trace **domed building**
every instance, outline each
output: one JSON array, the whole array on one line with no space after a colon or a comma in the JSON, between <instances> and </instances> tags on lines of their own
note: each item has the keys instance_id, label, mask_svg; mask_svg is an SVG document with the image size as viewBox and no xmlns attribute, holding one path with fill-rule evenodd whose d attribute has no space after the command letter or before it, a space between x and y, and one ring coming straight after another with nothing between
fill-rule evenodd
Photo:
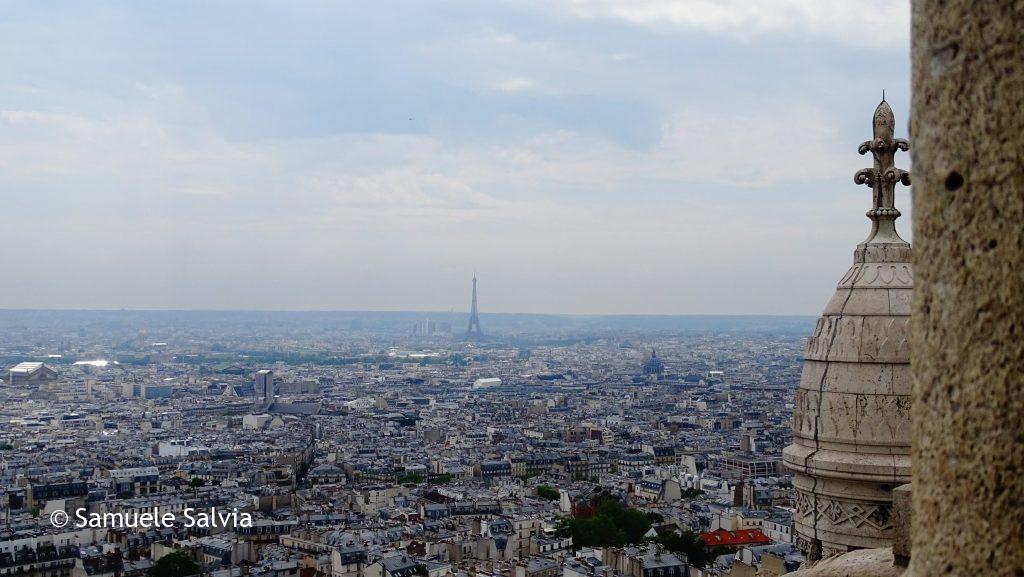
<instances>
[{"instance_id":1,"label":"domed building","mask_svg":"<svg viewBox=\"0 0 1024 577\"><path fill-rule=\"evenodd\" d=\"M656 351L652 348L650 357L642 364L642 373L649 378L657 379L664 371L664 364L661 359L656 356Z\"/></svg>"},{"instance_id":2,"label":"domed building","mask_svg":"<svg viewBox=\"0 0 1024 577\"><path fill-rule=\"evenodd\" d=\"M874 138L858 147L861 154L871 152L875 164L856 173L854 182L872 187L873 205L866 215L872 223L868 238L855 248L853 265L841 279L807 343L793 418L793 443L784 449L784 462L793 472L797 494L794 519L797 543L811 561L855 549L888 547L893 542L892 489L911 480L909 327L913 276L910 245L897 234L894 221L901 215L894 205L895 184L909 185L909 173L893 166L895 151L909 149L908 141L894 138L894 116L884 99L875 110L873 121Z\"/></svg>"}]
</instances>

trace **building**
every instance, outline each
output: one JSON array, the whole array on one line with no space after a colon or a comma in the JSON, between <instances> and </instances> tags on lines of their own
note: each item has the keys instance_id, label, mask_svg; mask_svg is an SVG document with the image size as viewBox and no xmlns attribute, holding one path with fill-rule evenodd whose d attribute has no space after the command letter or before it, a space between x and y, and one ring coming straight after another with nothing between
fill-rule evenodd
<instances>
[{"instance_id":1,"label":"building","mask_svg":"<svg viewBox=\"0 0 1024 577\"><path fill-rule=\"evenodd\" d=\"M83 502L88 494L88 484L84 481L55 481L51 482L44 481L28 483L26 493L26 506L30 509L36 508L43 509L47 501L68 501Z\"/></svg>"},{"instance_id":2,"label":"building","mask_svg":"<svg viewBox=\"0 0 1024 577\"><path fill-rule=\"evenodd\" d=\"M664 552L658 548L653 547L642 549L632 548L621 549L605 549L606 564L612 567L621 574L631 577L685 577L688 573L686 556Z\"/></svg>"},{"instance_id":3,"label":"building","mask_svg":"<svg viewBox=\"0 0 1024 577\"><path fill-rule=\"evenodd\" d=\"M79 546L65 534L40 536L32 535L11 535L11 539L0 542L0 577L70 577L73 572L76 560L79 556Z\"/></svg>"},{"instance_id":4,"label":"building","mask_svg":"<svg viewBox=\"0 0 1024 577\"><path fill-rule=\"evenodd\" d=\"M499 387L502 383L502 379L498 378L479 378L474 381L472 388L475 389L481 389Z\"/></svg>"},{"instance_id":5,"label":"building","mask_svg":"<svg viewBox=\"0 0 1024 577\"><path fill-rule=\"evenodd\" d=\"M730 531L723 529L719 529L714 531L703 533L700 536L703 542L709 547L724 546L733 547L770 544L773 541L759 529L743 529L734 531Z\"/></svg>"},{"instance_id":6,"label":"building","mask_svg":"<svg viewBox=\"0 0 1024 577\"><path fill-rule=\"evenodd\" d=\"M265 405L269 405L273 400L275 393L275 383L273 370L263 369L255 372L255 379L254 388L257 396Z\"/></svg>"},{"instance_id":7,"label":"building","mask_svg":"<svg viewBox=\"0 0 1024 577\"><path fill-rule=\"evenodd\" d=\"M160 475L158 467L153 466L141 467L115 469L110 469L109 474L113 489L118 498L129 498L157 494L160 488L159 479Z\"/></svg>"},{"instance_id":8,"label":"building","mask_svg":"<svg viewBox=\"0 0 1024 577\"><path fill-rule=\"evenodd\" d=\"M497 461L490 460L484 461L477 465L476 471L476 475L486 480L495 478L512 476L512 465L510 461Z\"/></svg>"},{"instance_id":9,"label":"building","mask_svg":"<svg viewBox=\"0 0 1024 577\"><path fill-rule=\"evenodd\" d=\"M716 462L716 467L722 478L730 480L761 478L773 477L779 474L780 459L776 457L760 457L753 455L738 454L721 456Z\"/></svg>"},{"instance_id":10,"label":"building","mask_svg":"<svg viewBox=\"0 0 1024 577\"><path fill-rule=\"evenodd\" d=\"M539 557L532 557L523 561L519 561L515 566L514 577L557 577L560 573L560 567L558 563L550 559Z\"/></svg>"},{"instance_id":11,"label":"building","mask_svg":"<svg viewBox=\"0 0 1024 577\"><path fill-rule=\"evenodd\" d=\"M368 561L367 553L363 548L347 547L345 548L333 548L331 551L331 573L332 577L362 577L364 569Z\"/></svg>"},{"instance_id":12,"label":"building","mask_svg":"<svg viewBox=\"0 0 1024 577\"><path fill-rule=\"evenodd\" d=\"M55 382L59 376L56 371L41 362L23 362L16 365L9 370L9 384L14 387L19 387L36 386Z\"/></svg>"},{"instance_id":13,"label":"building","mask_svg":"<svg viewBox=\"0 0 1024 577\"><path fill-rule=\"evenodd\" d=\"M664 371L664 364L661 359L657 357L656 351L652 347L650 357L642 364L642 373L649 378L656 380Z\"/></svg>"},{"instance_id":14,"label":"building","mask_svg":"<svg viewBox=\"0 0 1024 577\"><path fill-rule=\"evenodd\" d=\"M860 145L860 154L871 152L875 166L858 171L854 181L872 187L873 207L866 213L872 224L868 238L856 247L853 265L843 277L807 343L804 363L793 414L793 443L784 449L784 462L793 472L797 494L794 519L798 546L812 560L854 549L887 547L893 542L892 489L910 481L910 396L911 392L909 334L913 274L910 245L896 234L895 221L901 214L894 206L895 183L910 184L907 172L894 167L894 152L910 148L906 140L894 138L894 116L885 100L877 106L873 118L874 138Z\"/></svg>"},{"instance_id":15,"label":"building","mask_svg":"<svg viewBox=\"0 0 1024 577\"><path fill-rule=\"evenodd\" d=\"M367 566L364 571L364 577L416 577L418 563L413 557L405 555L397 555L384 558Z\"/></svg>"},{"instance_id":16,"label":"building","mask_svg":"<svg viewBox=\"0 0 1024 577\"><path fill-rule=\"evenodd\" d=\"M150 400L155 399L172 398L174 389L171 384L162 383L158 384L134 383L124 383L122 386L122 394L126 397L132 397Z\"/></svg>"}]
</instances>

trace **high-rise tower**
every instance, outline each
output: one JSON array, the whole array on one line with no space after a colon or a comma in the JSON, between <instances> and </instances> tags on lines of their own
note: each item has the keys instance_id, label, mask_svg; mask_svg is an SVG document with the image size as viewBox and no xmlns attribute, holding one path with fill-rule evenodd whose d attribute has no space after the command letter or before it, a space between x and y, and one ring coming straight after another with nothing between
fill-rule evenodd
<instances>
[{"instance_id":1,"label":"high-rise tower","mask_svg":"<svg viewBox=\"0 0 1024 577\"><path fill-rule=\"evenodd\" d=\"M273 402L275 393L275 379L273 371L266 369L256 371L254 387L257 398L257 403L262 403L263 407L268 407Z\"/></svg>"},{"instance_id":2,"label":"high-rise tower","mask_svg":"<svg viewBox=\"0 0 1024 577\"><path fill-rule=\"evenodd\" d=\"M477 298L477 280L475 272L472 281L472 299L471 310L468 327L466 335L467 339L479 339L483 337L479 322Z\"/></svg>"},{"instance_id":3,"label":"high-rise tower","mask_svg":"<svg viewBox=\"0 0 1024 577\"><path fill-rule=\"evenodd\" d=\"M909 173L894 166L894 153L910 149L907 140L894 138L894 115L883 98L873 116L873 139L859 145L860 154L872 153L873 167L856 172L854 182L872 187L873 205L866 215L872 223L868 238L856 247L853 265L842 278L806 345L804 362L793 418L793 443L784 449L784 462L793 472L797 494L794 519L797 544L811 560L854 549L887 547L892 543L892 488L910 481L910 401L911 385L908 342L913 277L910 245L896 234L895 221L901 214L894 206L894 190L897 183L909 185Z\"/></svg>"}]
</instances>

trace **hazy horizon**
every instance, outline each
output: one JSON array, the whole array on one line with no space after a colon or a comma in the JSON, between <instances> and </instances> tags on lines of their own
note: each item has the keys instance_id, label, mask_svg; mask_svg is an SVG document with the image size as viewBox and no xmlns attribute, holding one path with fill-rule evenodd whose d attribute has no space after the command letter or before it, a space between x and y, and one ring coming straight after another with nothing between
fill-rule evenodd
<instances>
[{"instance_id":1,"label":"hazy horizon","mask_svg":"<svg viewBox=\"0 0 1024 577\"><path fill-rule=\"evenodd\" d=\"M12 312L19 313L31 312L108 313L126 312L131 313L171 313L175 312L190 313L318 313L399 314L422 315L460 315L468 317L469 310L365 309L283 309L205 308L71 308L64 307L40 308L21 308L5 307L0 309L0 313ZM487 311L481 310L479 316L512 316L591 317L716 317L815 318L820 314L771 314L749 313L645 313L623 312L593 313L569 313L534 311Z\"/></svg>"},{"instance_id":2,"label":"hazy horizon","mask_svg":"<svg viewBox=\"0 0 1024 577\"><path fill-rule=\"evenodd\" d=\"M364 330L405 334L424 321L436 323L436 336L460 339L466 333L469 315L466 311L343 311L161 310L62 310L0 309L0 328L40 330L69 334L103 327L129 333L139 330L150 331L155 335L175 335L180 329L201 328L224 332L240 331L266 338L284 331L289 334L310 332L338 334ZM633 314L589 315L497 312L480 314L481 324L485 337L501 338L515 335L532 334L537 335L570 334L595 336L608 335L652 334L755 332L805 336L812 331L817 317L809 315L641 315Z\"/></svg>"},{"instance_id":3,"label":"hazy horizon","mask_svg":"<svg viewBox=\"0 0 1024 577\"><path fill-rule=\"evenodd\" d=\"M463 311L469 308L470 277L480 275L480 312L569 315L818 315L869 229L870 190L852 183L853 173L872 162L855 151L871 134L871 116L884 88L897 117L897 136L905 137L909 100L909 8L907 2L870 2L647 0L554 1L509 0L480 5L455 2L320 3L184 2L167 5L103 2L6 3L0 30L0 186L7 241L0 250L0 307L25 310ZM909 240L909 194L899 191L900 231Z\"/></svg>"}]
</instances>

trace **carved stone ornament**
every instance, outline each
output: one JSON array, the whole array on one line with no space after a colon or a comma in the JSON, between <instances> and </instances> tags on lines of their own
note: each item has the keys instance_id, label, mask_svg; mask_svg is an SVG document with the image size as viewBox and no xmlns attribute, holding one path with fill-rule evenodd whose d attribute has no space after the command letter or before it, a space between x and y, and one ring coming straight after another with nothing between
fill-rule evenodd
<instances>
[{"instance_id":1,"label":"carved stone ornament","mask_svg":"<svg viewBox=\"0 0 1024 577\"><path fill-rule=\"evenodd\" d=\"M884 99L873 115L873 139L860 144L858 152L872 154L874 165L856 172L854 182L872 187L872 205L865 215L872 221L869 236L855 248L853 266L843 275L807 343L803 370L796 398L793 422L794 441L784 452L784 462L793 472L797 494L794 520L798 545L811 560L852 549L885 547L891 544L893 527L890 519L893 487L910 481L910 424L909 321L913 276L910 245L898 235L894 222L901 215L894 202L896 183L910 185L909 173L894 166L894 153L910 149L907 140L894 138L894 116Z\"/></svg>"}]
</instances>

